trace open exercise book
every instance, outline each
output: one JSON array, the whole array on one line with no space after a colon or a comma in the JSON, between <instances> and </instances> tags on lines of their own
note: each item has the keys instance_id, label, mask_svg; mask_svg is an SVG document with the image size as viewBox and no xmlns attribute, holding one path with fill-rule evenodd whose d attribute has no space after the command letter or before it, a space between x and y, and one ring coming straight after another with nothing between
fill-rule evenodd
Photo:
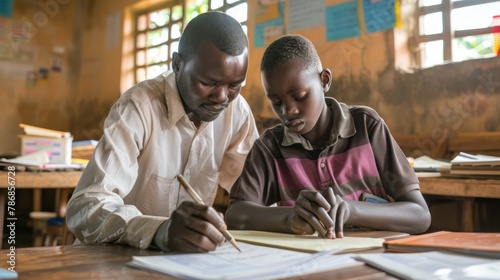
<instances>
[{"instance_id":1,"label":"open exercise book","mask_svg":"<svg viewBox=\"0 0 500 280\"><path fill-rule=\"evenodd\" d=\"M288 250L280 248L251 244L241 241L241 235L246 231L230 231L237 240L242 252L237 251L230 243L226 243L214 252L195 254L168 254L152 256L134 256L129 265L135 267L153 270L185 279L269 279L284 278L310 274L342 267L357 265L362 265L362 262L356 261L351 254L335 254L341 252L348 252L347 245L332 245L342 243L343 239L359 240L367 250L376 247L382 248L383 239L354 237L330 240L305 236L297 238L282 242L278 247L288 247L296 250ZM270 243L276 237L273 233L261 233L254 243ZM313 254L304 252L304 246L312 246L307 251L317 251ZM362 246L357 245L356 250L362 250ZM264 238L267 234L271 235L270 239ZM320 242L315 245L313 240ZM246 239L251 239L249 234ZM330 245L323 241L329 241ZM302 245L300 240L305 241Z\"/></svg>"}]
</instances>

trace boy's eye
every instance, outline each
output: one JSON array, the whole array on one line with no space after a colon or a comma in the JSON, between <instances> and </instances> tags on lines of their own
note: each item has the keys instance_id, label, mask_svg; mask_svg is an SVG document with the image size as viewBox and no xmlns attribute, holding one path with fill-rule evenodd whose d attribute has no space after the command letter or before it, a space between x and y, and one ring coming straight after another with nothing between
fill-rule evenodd
<instances>
[{"instance_id":1,"label":"boy's eye","mask_svg":"<svg viewBox=\"0 0 500 280\"><path fill-rule=\"evenodd\" d=\"M295 98L297 102L298 101L302 101L306 99L308 95L309 94L303 94L305 95Z\"/></svg>"},{"instance_id":2,"label":"boy's eye","mask_svg":"<svg viewBox=\"0 0 500 280\"><path fill-rule=\"evenodd\" d=\"M271 100L271 102L272 106L277 107L275 106L280 106L281 105L281 101L275 101Z\"/></svg>"}]
</instances>

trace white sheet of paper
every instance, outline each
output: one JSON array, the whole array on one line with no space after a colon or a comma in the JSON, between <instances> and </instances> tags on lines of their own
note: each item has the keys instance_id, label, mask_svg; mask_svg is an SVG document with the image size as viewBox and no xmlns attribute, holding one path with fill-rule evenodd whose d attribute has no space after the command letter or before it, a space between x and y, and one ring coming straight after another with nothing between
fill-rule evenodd
<instances>
[{"instance_id":1,"label":"white sheet of paper","mask_svg":"<svg viewBox=\"0 0 500 280\"><path fill-rule=\"evenodd\" d=\"M395 275L403 279L499 279L500 272L500 260L476 257L472 256L445 252L433 251L432 252L414 253L394 253L372 254L359 254L355 258L380 269Z\"/></svg>"},{"instance_id":2,"label":"white sheet of paper","mask_svg":"<svg viewBox=\"0 0 500 280\"><path fill-rule=\"evenodd\" d=\"M339 256L334 256L327 252L312 254L254 245L240 242L241 254L228 242L213 252L197 254L171 254L152 256L134 256L129 265L137 267L150 269L182 278L199 279L271 279L279 277L288 277L313 273L331 269L342 266L361 265L362 263L347 255Z\"/></svg>"}]
</instances>

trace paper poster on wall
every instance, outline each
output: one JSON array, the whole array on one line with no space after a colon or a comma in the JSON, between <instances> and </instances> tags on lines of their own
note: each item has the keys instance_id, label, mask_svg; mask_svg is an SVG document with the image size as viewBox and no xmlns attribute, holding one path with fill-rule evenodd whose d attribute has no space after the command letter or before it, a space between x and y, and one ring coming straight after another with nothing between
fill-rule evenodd
<instances>
[{"instance_id":1,"label":"paper poster on wall","mask_svg":"<svg viewBox=\"0 0 500 280\"><path fill-rule=\"evenodd\" d=\"M363 12L365 24L366 32L369 33L390 29L394 27L396 23L396 19L395 0L363 0Z\"/></svg>"},{"instance_id":2,"label":"paper poster on wall","mask_svg":"<svg viewBox=\"0 0 500 280\"><path fill-rule=\"evenodd\" d=\"M12 18L13 6L13 0L4 0L0 1L0 17Z\"/></svg>"},{"instance_id":3,"label":"paper poster on wall","mask_svg":"<svg viewBox=\"0 0 500 280\"><path fill-rule=\"evenodd\" d=\"M52 56L51 70L54 72L61 72L62 68L62 58L60 57L54 56L53 58Z\"/></svg>"},{"instance_id":4,"label":"paper poster on wall","mask_svg":"<svg viewBox=\"0 0 500 280\"><path fill-rule=\"evenodd\" d=\"M255 19L254 47L263 47L267 45L275 39L280 36L284 34L283 17L283 2L273 2L264 4L259 1L256 14Z\"/></svg>"},{"instance_id":5,"label":"paper poster on wall","mask_svg":"<svg viewBox=\"0 0 500 280\"><path fill-rule=\"evenodd\" d=\"M326 12L326 33L327 41L332 41L355 37L360 36L360 27L358 13L357 11L358 7L357 1L348 2L327 7Z\"/></svg>"},{"instance_id":6,"label":"paper poster on wall","mask_svg":"<svg viewBox=\"0 0 500 280\"><path fill-rule=\"evenodd\" d=\"M36 61L37 53L36 49L32 47L26 46L19 46L17 49L13 48L11 44L7 43L0 43L0 76L3 77L25 79L27 71L33 71L33 62Z\"/></svg>"},{"instance_id":7,"label":"paper poster on wall","mask_svg":"<svg viewBox=\"0 0 500 280\"><path fill-rule=\"evenodd\" d=\"M288 5L288 22L287 31L289 32L295 30L307 28L326 24L325 23L325 0L312 0L308 1L298 0L289 0Z\"/></svg>"},{"instance_id":8,"label":"paper poster on wall","mask_svg":"<svg viewBox=\"0 0 500 280\"><path fill-rule=\"evenodd\" d=\"M26 75L26 84L25 82L26 87L30 88L34 88L37 84L38 77L38 73L35 71L28 71Z\"/></svg>"},{"instance_id":9,"label":"paper poster on wall","mask_svg":"<svg viewBox=\"0 0 500 280\"><path fill-rule=\"evenodd\" d=\"M49 78L49 70L48 68L40 67L38 71L38 84L47 84L47 82Z\"/></svg>"}]
</instances>

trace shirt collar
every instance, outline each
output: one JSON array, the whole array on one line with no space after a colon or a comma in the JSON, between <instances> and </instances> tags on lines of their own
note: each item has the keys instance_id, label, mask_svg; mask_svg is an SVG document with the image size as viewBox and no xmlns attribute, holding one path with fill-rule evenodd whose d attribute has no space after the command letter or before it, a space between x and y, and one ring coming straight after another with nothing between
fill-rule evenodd
<instances>
[{"instance_id":1,"label":"shirt collar","mask_svg":"<svg viewBox=\"0 0 500 280\"><path fill-rule=\"evenodd\" d=\"M167 111L167 124L169 128L173 127L183 116L187 116L182 103L180 95L177 88L175 72L171 71L167 71L161 75L165 82L165 86L164 91L166 103Z\"/></svg>"},{"instance_id":2,"label":"shirt collar","mask_svg":"<svg viewBox=\"0 0 500 280\"><path fill-rule=\"evenodd\" d=\"M325 97L325 101L328 107L332 109L333 112L334 124L331 130L331 135L329 141L328 146L332 146L336 144L339 137L346 138L350 137L354 135L356 131L354 121L347 105L339 102L333 98L329 97ZM312 144L300 134L294 132L286 127L284 127L284 138L282 142L282 146L290 146L294 144L300 144L307 150L313 150L314 148Z\"/></svg>"}]
</instances>

